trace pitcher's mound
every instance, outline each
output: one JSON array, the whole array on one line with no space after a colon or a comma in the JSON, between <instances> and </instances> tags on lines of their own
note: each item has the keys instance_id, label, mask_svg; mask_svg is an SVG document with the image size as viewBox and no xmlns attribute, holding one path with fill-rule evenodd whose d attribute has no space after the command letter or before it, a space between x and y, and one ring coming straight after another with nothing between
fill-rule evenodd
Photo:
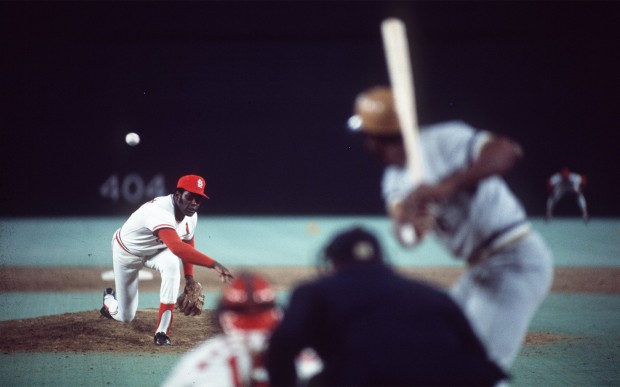
<instances>
[{"instance_id":1,"label":"pitcher's mound","mask_svg":"<svg viewBox=\"0 0 620 387\"><path fill-rule=\"evenodd\" d=\"M158 309L140 309L132 323L122 323L101 317L98 310L34 318L0 322L0 329L3 333L3 339L0 343L0 349L3 353L18 352L59 352L154 353L183 353L210 337L221 332L219 326L212 321L211 311L205 309L200 316L186 316L181 313L175 313L173 329L170 334L172 346L154 346L153 337L158 315ZM543 345L570 340L570 337L556 335L546 332L530 332L525 341L525 345Z\"/></svg>"},{"instance_id":2,"label":"pitcher's mound","mask_svg":"<svg viewBox=\"0 0 620 387\"><path fill-rule=\"evenodd\" d=\"M156 346L153 342L154 331L158 316L158 309L142 309L137 311L136 318L130 323L123 323L101 317L99 311L95 310L34 318L0 322L0 329L3 333L3 339L0 343L0 349L3 353L16 352L120 352L183 353L199 343L220 332L219 327L212 321L211 312L205 309L200 316L186 316L178 312L174 314L174 321L171 333L172 346Z\"/></svg>"}]
</instances>

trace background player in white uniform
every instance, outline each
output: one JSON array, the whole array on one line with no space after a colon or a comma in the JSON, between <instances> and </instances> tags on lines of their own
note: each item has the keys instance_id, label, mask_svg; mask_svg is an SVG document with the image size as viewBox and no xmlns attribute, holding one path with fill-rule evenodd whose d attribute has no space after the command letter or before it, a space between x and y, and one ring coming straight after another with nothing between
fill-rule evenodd
<instances>
[{"instance_id":1,"label":"background player in white uniform","mask_svg":"<svg viewBox=\"0 0 620 387\"><path fill-rule=\"evenodd\" d=\"M115 232L112 240L113 264L116 292L110 288L104 290L104 305L101 309L102 316L124 322L129 322L134 319L138 306L138 276L141 268L146 267L159 271L161 275L160 304L158 320L154 340L156 345L170 345L171 341L168 335L173 319L173 311L178 295L181 277L179 259L182 260L186 283L194 281L194 264L215 269L224 283L233 279L230 271L214 259L194 249L194 234L197 222L197 211L203 198L209 198L204 192L206 182L202 177L195 175L186 175L179 179L175 193L166 196L158 197L144 204L130 216L128 220Z\"/></svg>"},{"instance_id":2,"label":"background player in white uniform","mask_svg":"<svg viewBox=\"0 0 620 387\"><path fill-rule=\"evenodd\" d=\"M582 213L582 217L586 222L588 219L588 211L585 197L582 191L586 183L586 176L571 171L565 167L561 171L550 176L547 183L549 194L546 205L546 219L549 220L552 216L553 208L561 198L568 194L576 196L578 204Z\"/></svg>"},{"instance_id":3,"label":"background player in white uniform","mask_svg":"<svg viewBox=\"0 0 620 387\"><path fill-rule=\"evenodd\" d=\"M268 376L265 367L265 353L271 332L280 321L282 316L282 310L276 305L275 291L264 278L256 274L247 272L239 274L230 285L225 288L215 312L215 320L221 327L224 333L212 337L183 356L163 384L164 387L187 386L233 387L244 386L268 386ZM299 367L305 371L305 376L309 377L318 371L321 367L319 358L310 355L299 360Z\"/></svg>"},{"instance_id":4,"label":"background player in white uniform","mask_svg":"<svg viewBox=\"0 0 620 387\"><path fill-rule=\"evenodd\" d=\"M367 146L386 166L382 184L384 199L397 228L404 223L413 224L419 240L432 230L440 243L450 251L455 258L465 260L469 267L450 292L468 317L491 357L506 370L510 368L523 342L529 323L550 289L553 274L551 253L539 235L532 230L521 205L499 175L511 169L521 155L521 148L510 139L495 136L488 132L476 130L461 122L450 122L431 126L420 131L424 184L414 185L405 167L406 157L390 88L376 87L359 94L355 103L356 122L361 124L353 128L363 133Z\"/></svg>"}]
</instances>

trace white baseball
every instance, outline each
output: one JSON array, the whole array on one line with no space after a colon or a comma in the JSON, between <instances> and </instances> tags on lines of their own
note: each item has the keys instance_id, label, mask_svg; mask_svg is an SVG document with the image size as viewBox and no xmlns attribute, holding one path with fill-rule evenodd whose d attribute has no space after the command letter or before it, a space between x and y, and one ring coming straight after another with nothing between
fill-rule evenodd
<instances>
[{"instance_id":1,"label":"white baseball","mask_svg":"<svg viewBox=\"0 0 620 387\"><path fill-rule=\"evenodd\" d=\"M125 140L128 145L133 146L138 145L140 141L140 137L137 133L133 132L127 133Z\"/></svg>"},{"instance_id":2,"label":"white baseball","mask_svg":"<svg viewBox=\"0 0 620 387\"><path fill-rule=\"evenodd\" d=\"M414 227L410 224L404 224L399 227L398 231L401 242L405 247L412 247L416 245L418 241Z\"/></svg>"}]
</instances>

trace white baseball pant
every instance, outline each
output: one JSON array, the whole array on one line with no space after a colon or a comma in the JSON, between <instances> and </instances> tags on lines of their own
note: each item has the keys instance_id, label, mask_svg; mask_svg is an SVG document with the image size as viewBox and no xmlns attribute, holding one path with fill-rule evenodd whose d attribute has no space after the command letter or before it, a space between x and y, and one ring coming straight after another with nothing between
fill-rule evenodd
<instances>
[{"instance_id":1,"label":"white baseball pant","mask_svg":"<svg viewBox=\"0 0 620 387\"><path fill-rule=\"evenodd\" d=\"M158 271L161 275L160 298L160 303L170 304L174 304L178 296L181 279L181 272L179 258L168 249L165 249L155 255L147 257L142 257L134 255L124 250L113 238L112 240L113 262L113 267L115 282L115 290L118 303L118 312L112 317L117 320L124 322L129 322L134 319L138 306L139 292L138 288L139 278L139 271L144 267L150 268Z\"/></svg>"}]
</instances>

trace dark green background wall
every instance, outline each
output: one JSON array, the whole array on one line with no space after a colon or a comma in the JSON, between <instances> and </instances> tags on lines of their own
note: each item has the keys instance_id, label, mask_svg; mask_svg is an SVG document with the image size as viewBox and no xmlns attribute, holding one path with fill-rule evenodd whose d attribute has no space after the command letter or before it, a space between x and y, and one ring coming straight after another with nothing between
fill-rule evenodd
<instances>
[{"instance_id":1,"label":"dark green background wall","mask_svg":"<svg viewBox=\"0 0 620 387\"><path fill-rule=\"evenodd\" d=\"M374 2L370 1L296 2L6 2L0 3L1 60L0 65L0 216L126 214L153 193L170 192L179 176L190 172L205 175L211 199L205 212L220 214L370 214L383 212L379 189L380 169L345 127L356 92L388 80L378 24L387 16L401 16L410 28L420 124L456 119L515 138L525 149L525 160L505 178L532 214L543 214L547 176L565 166L589 176L588 200L593 216L620 216L620 186L614 180L619 159L617 106L620 87L618 50L620 3L611 2ZM123 135L131 130L140 134L143 142L137 147L126 146ZM570 202L565 213L579 213Z\"/></svg>"}]
</instances>

